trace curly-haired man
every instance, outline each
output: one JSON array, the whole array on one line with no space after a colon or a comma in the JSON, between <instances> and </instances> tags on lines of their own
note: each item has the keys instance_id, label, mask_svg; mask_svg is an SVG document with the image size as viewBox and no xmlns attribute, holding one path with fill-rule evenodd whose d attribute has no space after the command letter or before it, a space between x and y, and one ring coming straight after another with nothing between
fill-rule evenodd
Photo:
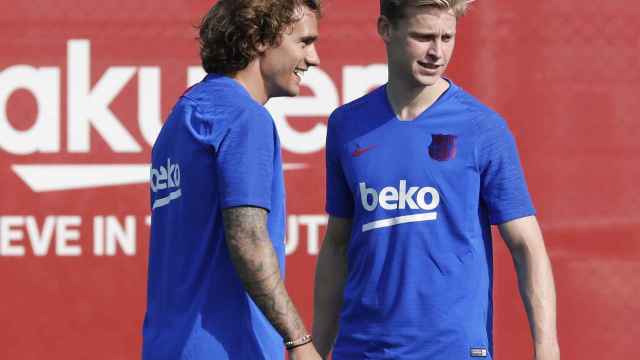
<instances>
[{"instance_id":1,"label":"curly-haired man","mask_svg":"<svg viewBox=\"0 0 640 360\"><path fill-rule=\"evenodd\" d=\"M319 0L220 0L210 10L200 25L201 62L208 75L179 99L161 131L152 151L151 192L152 219L149 257L147 310L143 327L143 359L283 359L285 346L291 359L320 359L284 285L284 187L279 139L273 120L263 105L270 97L298 95L302 73L320 63L314 44L318 36Z\"/></svg>"}]
</instances>

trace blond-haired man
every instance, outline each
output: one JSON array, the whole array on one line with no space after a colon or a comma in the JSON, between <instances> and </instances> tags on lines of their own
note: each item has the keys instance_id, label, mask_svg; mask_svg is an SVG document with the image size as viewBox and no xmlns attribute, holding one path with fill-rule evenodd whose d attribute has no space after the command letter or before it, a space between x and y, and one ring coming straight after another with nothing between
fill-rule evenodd
<instances>
[{"instance_id":1,"label":"blond-haired man","mask_svg":"<svg viewBox=\"0 0 640 360\"><path fill-rule=\"evenodd\" d=\"M493 358L492 329L492 262L491 225L497 225L514 258L522 297L532 330L536 360L557 360L559 356L556 328L555 290L550 263L521 168L513 136L501 117L443 76L454 50L457 22L467 9L470 0L381 0L381 15L378 20L378 31L387 49L389 82L369 94L337 109L330 117L326 150L327 176L327 211L330 215L328 230L319 258L316 276L314 338L320 354L325 356L333 349L333 359L414 359L447 360Z\"/></svg>"}]
</instances>

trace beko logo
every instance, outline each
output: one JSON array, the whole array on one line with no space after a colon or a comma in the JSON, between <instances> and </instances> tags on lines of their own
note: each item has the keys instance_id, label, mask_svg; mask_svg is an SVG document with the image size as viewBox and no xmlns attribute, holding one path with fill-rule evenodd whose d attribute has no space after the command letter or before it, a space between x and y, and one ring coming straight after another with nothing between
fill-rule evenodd
<instances>
[{"instance_id":1,"label":"beko logo","mask_svg":"<svg viewBox=\"0 0 640 360\"><path fill-rule=\"evenodd\" d=\"M104 72L95 77L90 41L86 39L67 40L66 66L47 66L37 67L26 64L16 64L0 70L0 152L27 157L36 154L43 154L48 157L46 163L23 163L10 165L12 169L34 192L44 192L143 183L148 181L149 163L101 164L80 164L67 155L94 153L92 138L99 137L113 154L142 154L152 146L162 125L161 100L163 69L159 66L124 65L108 66ZM342 99L334 81L323 69L315 67L309 70L302 79L302 85L309 89L312 95L289 98L274 98L265 105L272 115L278 129L283 150L300 155L316 153L324 148L326 133L324 119L339 105L355 99L387 81L387 67L383 63L363 66L345 65L342 69ZM26 90L35 101L37 109L34 124L28 129L16 129L8 115L21 112L9 111L12 94L19 90ZM115 113L110 106L130 84L137 89L137 97L132 98L134 103L129 113ZM188 66L186 70L187 86L195 84L206 75L200 66ZM302 130L288 124L289 117L303 118L315 124ZM284 163L284 170L294 170L308 167L308 163ZM58 154L64 154L64 163L58 163ZM64 103L67 119L62 119Z\"/></svg>"},{"instance_id":2,"label":"beko logo","mask_svg":"<svg viewBox=\"0 0 640 360\"><path fill-rule=\"evenodd\" d=\"M400 180L398 188L391 186L385 187L378 192L375 188L368 188L365 182L359 182L359 189L362 206L365 210L370 212L374 211L379 207L385 210L396 210L400 209L423 210L427 212L382 219L367 223L363 225L362 230L364 232L375 229L393 226L404 223L437 220L437 212L431 211L437 208L440 202L440 195L436 188L430 187L407 186L407 180Z\"/></svg>"},{"instance_id":3,"label":"beko logo","mask_svg":"<svg viewBox=\"0 0 640 360\"><path fill-rule=\"evenodd\" d=\"M167 161L166 166L161 166L158 168L151 168L150 186L155 198L155 194L162 190L173 190L165 196L156 199L153 204L153 209L155 209L169 204L173 200L180 198L181 194L180 184L181 176L179 164L172 164L170 157Z\"/></svg>"}]
</instances>

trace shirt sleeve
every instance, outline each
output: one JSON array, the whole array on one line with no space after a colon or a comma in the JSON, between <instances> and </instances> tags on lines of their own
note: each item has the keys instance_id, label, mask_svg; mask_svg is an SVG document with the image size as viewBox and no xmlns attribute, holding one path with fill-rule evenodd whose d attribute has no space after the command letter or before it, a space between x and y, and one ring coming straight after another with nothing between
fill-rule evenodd
<instances>
[{"instance_id":1,"label":"shirt sleeve","mask_svg":"<svg viewBox=\"0 0 640 360\"><path fill-rule=\"evenodd\" d=\"M336 130L338 119L338 112L333 112L329 119L326 146L326 208L327 213L333 216L345 218L351 218L353 215L353 196L346 180L340 159L340 150L344 144L341 141Z\"/></svg>"},{"instance_id":2,"label":"shirt sleeve","mask_svg":"<svg viewBox=\"0 0 640 360\"><path fill-rule=\"evenodd\" d=\"M217 147L216 158L216 171L218 190L222 209L240 206L254 206L263 208L270 211L273 173L274 171L275 145L274 141L275 127L271 118L266 111L260 111L247 109L229 121L229 125L223 137Z\"/></svg>"},{"instance_id":3,"label":"shirt sleeve","mask_svg":"<svg viewBox=\"0 0 640 360\"><path fill-rule=\"evenodd\" d=\"M521 165L514 137L502 119L498 120L492 127L481 132L478 148L478 159L480 170L481 182L480 197L488 209L490 224L500 224L515 219L536 214L532 203Z\"/></svg>"}]
</instances>

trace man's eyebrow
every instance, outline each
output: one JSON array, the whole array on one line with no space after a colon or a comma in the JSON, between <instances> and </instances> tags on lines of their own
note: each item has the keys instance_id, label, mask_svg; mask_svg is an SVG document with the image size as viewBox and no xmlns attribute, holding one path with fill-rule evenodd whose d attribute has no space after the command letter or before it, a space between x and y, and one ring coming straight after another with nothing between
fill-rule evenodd
<instances>
[{"instance_id":1,"label":"man's eyebrow","mask_svg":"<svg viewBox=\"0 0 640 360\"><path fill-rule=\"evenodd\" d=\"M452 36L457 35L455 31L448 32L444 32L430 31L423 32L419 31L409 31L409 35L416 36L436 36L441 35L445 36L447 35Z\"/></svg>"},{"instance_id":2,"label":"man's eyebrow","mask_svg":"<svg viewBox=\"0 0 640 360\"><path fill-rule=\"evenodd\" d=\"M306 43L311 43L316 42L319 38L319 36L317 35L309 35L301 37L301 41L305 42Z\"/></svg>"}]
</instances>

